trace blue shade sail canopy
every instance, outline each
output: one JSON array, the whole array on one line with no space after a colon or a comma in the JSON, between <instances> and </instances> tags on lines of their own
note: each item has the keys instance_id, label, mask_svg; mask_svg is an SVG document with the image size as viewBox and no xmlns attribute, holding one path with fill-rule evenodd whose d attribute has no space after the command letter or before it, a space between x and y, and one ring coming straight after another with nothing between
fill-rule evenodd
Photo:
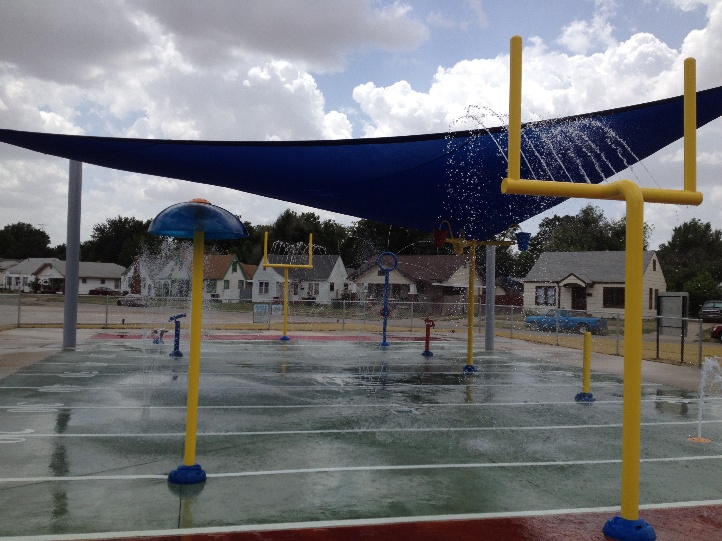
<instances>
[{"instance_id":1,"label":"blue shade sail canopy","mask_svg":"<svg viewBox=\"0 0 722 541\"><path fill-rule=\"evenodd\" d=\"M113 169L172 178L218 186L398 226L431 231L443 220L449 220L456 236L461 229L468 239L485 240L564 201L560 198L501 194L500 185L507 172L507 130L503 127L469 131L396 137L319 141L253 142L154 140L62 135L0 129L0 141L44 153ZM523 125L521 178L599 183L683 137L683 100L681 96L644 104ZM697 92L697 127L722 116L722 87Z\"/></svg>"},{"instance_id":2,"label":"blue shade sail canopy","mask_svg":"<svg viewBox=\"0 0 722 541\"><path fill-rule=\"evenodd\" d=\"M234 239L248 237L248 232L238 217L226 210L211 204L207 201L202 199L195 199L190 202L175 204L161 211L150 224L148 232L155 235L182 238L193 238L196 231L204 231L204 239Z\"/></svg>"}]
</instances>

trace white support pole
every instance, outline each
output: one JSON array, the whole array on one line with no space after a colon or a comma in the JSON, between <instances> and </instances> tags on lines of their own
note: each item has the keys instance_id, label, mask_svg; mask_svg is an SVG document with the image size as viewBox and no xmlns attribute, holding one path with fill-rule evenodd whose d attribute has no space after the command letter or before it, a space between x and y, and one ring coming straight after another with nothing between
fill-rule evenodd
<instances>
[{"instance_id":1,"label":"white support pole","mask_svg":"<svg viewBox=\"0 0 722 541\"><path fill-rule=\"evenodd\" d=\"M485 329L485 350L490 351L494 351L495 313L495 257L496 245L486 245L486 263L485 286L485 314L486 318Z\"/></svg>"},{"instance_id":2,"label":"white support pole","mask_svg":"<svg viewBox=\"0 0 722 541\"><path fill-rule=\"evenodd\" d=\"M76 345L78 309L80 242L81 205L82 185L82 162L71 160L69 164L69 179L66 251L65 297L64 304L63 342L63 349L75 349Z\"/></svg>"}]
</instances>

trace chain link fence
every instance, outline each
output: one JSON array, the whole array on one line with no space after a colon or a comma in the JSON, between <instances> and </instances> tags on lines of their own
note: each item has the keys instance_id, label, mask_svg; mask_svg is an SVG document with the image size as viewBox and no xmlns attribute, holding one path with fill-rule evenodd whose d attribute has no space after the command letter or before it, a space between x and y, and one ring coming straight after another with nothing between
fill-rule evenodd
<instances>
[{"instance_id":1,"label":"chain link fence","mask_svg":"<svg viewBox=\"0 0 722 541\"><path fill-rule=\"evenodd\" d=\"M136 330L150 332L154 329L174 329L170 317L190 313L189 298L159 297L144 299L141 306L127 306L124 297L104 296L79 296L78 327L112 329L118 332ZM698 365L708 357L722 356L722 342L709 335L716 324L690 318L649 318L643 322L643 359ZM382 332L382 304L378 302L346 301L336 300L329 304L317 304L311 301L289 303L288 318L288 331ZM425 318L434 320L434 333L468 333L467 305L460 303L436 303L391 301L387 332L425 334ZM283 307L278 301L265 303L240 302L230 303L211 301L204 303L203 330L281 330L283 321ZM61 327L63 323L64 295L0 294L0 329L20 327ZM582 349L581 328L558 325L533 331L525 318L540 313L514 306L496 305L494 311L494 329L497 336L533 342ZM576 316L606 319L606 331L593 335L592 343L594 352L624 356L624 321L622 313L610 314L587 312L571 313ZM486 329L485 305L475 303L474 332L483 335ZM189 328L189 317L181 319L182 328Z\"/></svg>"}]
</instances>

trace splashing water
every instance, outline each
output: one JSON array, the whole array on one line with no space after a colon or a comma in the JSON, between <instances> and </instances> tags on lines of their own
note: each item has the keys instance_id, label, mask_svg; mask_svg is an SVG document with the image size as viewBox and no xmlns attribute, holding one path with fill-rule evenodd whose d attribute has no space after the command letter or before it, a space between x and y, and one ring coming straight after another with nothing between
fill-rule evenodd
<instances>
[{"instance_id":1,"label":"splashing water","mask_svg":"<svg viewBox=\"0 0 722 541\"><path fill-rule=\"evenodd\" d=\"M618 133L604 122L592 117L578 117L564 121L558 119L542 120L523 128L521 152L522 176L529 179L589 183L598 183L627 168L639 184L640 179L632 165L641 166L656 185L650 173ZM447 137L447 160L446 219L450 219L457 231L488 215L497 213L498 209L488 208L486 201L490 174L496 175L496 166L485 163L483 157L494 154L506 162L507 117L493 111L487 107L470 106L463 117L451 124L453 128L469 129L471 137L460 139L450 133Z\"/></svg>"},{"instance_id":2,"label":"splashing water","mask_svg":"<svg viewBox=\"0 0 722 541\"><path fill-rule=\"evenodd\" d=\"M716 358L706 358L702 366L701 372L698 401L698 424L697 437L699 441L703 440L702 431L702 423L705 392L709 394L722 391L722 368Z\"/></svg>"}]
</instances>

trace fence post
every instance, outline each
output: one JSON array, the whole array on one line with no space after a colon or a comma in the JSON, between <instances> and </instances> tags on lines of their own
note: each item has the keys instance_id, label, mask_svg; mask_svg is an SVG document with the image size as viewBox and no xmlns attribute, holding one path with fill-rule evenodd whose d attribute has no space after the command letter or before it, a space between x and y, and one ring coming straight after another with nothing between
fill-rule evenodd
<instances>
[{"instance_id":1,"label":"fence post","mask_svg":"<svg viewBox=\"0 0 722 541\"><path fill-rule=\"evenodd\" d=\"M680 331L681 347L680 364L684 364L684 356L685 334L685 326L687 322L687 320L683 318L681 322Z\"/></svg>"},{"instance_id":2,"label":"fence post","mask_svg":"<svg viewBox=\"0 0 722 541\"><path fill-rule=\"evenodd\" d=\"M413 326L414 308L414 303L412 302L410 302L410 332L413 332Z\"/></svg>"},{"instance_id":3,"label":"fence post","mask_svg":"<svg viewBox=\"0 0 722 541\"><path fill-rule=\"evenodd\" d=\"M661 316L657 315L659 316L656 316L656 355L655 359L659 359L660 345L660 320Z\"/></svg>"},{"instance_id":4,"label":"fence post","mask_svg":"<svg viewBox=\"0 0 722 541\"><path fill-rule=\"evenodd\" d=\"M698 331L698 365L697 363L698 368L701 368L702 362L702 331L703 333L702 324L702 320L698 318L698 326L699 324Z\"/></svg>"},{"instance_id":5,"label":"fence post","mask_svg":"<svg viewBox=\"0 0 722 541\"><path fill-rule=\"evenodd\" d=\"M105 295L105 322L104 329L108 329L108 320L109 300L109 295Z\"/></svg>"},{"instance_id":6,"label":"fence post","mask_svg":"<svg viewBox=\"0 0 722 541\"><path fill-rule=\"evenodd\" d=\"M511 305L510 324L510 339L513 339L513 333L514 313L514 305Z\"/></svg>"},{"instance_id":7,"label":"fence post","mask_svg":"<svg viewBox=\"0 0 722 541\"><path fill-rule=\"evenodd\" d=\"M342 331L345 331L345 326L346 308L346 300L342 300Z\"/></svg>"},{"instance_id":8,"label":"fence post","mask_svg":"<svg viewBox=\"0 0 722 541\"><path fill-rule=\"evenodd\" d=\"M615 326L616 338L616 356L620 355L619 345L620 341L620 336L619 332L620 320L619 313L617 313L616 316L615 320L616 322Z\"/></svg>"},{"instance_id":9,"label":"fence post","mask_svg":"<svg viewBox=\"0 0 722 541\"><path fill-rule=\"evenodd\" d=\"M17 327L19 328L21 325L21 304L22 292L21 290L18 294L17 318Z\"/></svg>"},{"instance_id":10,"label":"fence post","mask_svg":"<svg viewBox=\"0 0 722 541\"><path fill-rule=\"evenodd\" d=\"M559 309L557 309L556 314L555 332L556 336L555 343L556 346L559 346Z\"/></svg>"},{"instance_id":11,"label":"fence post","mask_svg":"<svg viewBox=\"0 0 722 541\"><path fill-rule=\"evenodd\" d=\"M268 331L272 330L272 310L273 304L272 300L268 302Z\"/></svg>"}]
</instances>

